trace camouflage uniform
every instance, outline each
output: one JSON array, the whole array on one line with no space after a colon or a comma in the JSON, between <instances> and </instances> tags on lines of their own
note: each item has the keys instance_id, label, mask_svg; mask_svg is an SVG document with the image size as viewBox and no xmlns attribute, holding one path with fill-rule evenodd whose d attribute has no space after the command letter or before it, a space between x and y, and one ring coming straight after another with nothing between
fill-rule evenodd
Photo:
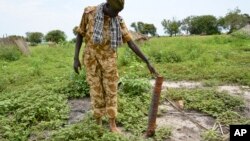
<instances>
[{"instance_id":1,"label":"camouflage uniform","mask_svg":"<svg viewBox=\"0 0 250 141\"><path fill-rule=\"evenodd\" d=\"M94 44L92 38L93 34L96 11L97 7L87 7L84 11L80 25L76 31L83 36L85 40L85 47L82 59L83 64L85 65L87 77L87 81L90 86L91 104L94 112L94 116L98 118L103 116L105 113L110 118L115 118L117 115L117 92L118 74L117 65L116 61L117 57L116 51L110 47L110 38L111 40L110 31L110 22L111 18L107 16L104 17L103 34L103 39L101 44L99 45ZM120 23L123 41L124 42L130 41L132 39L124 22L121 19Z\"/></svg>"}]
</instances>

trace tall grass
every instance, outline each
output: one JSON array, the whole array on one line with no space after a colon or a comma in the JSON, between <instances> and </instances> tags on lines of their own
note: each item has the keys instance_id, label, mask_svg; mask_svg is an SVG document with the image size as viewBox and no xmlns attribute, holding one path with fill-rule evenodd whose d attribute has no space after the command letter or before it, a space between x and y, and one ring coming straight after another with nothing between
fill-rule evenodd
<instances>
[{"instance_id":1,"label":"tall grass","mask_svg":"<svg viewBox=\"0 0 250 141\"><path fill-rule=\"evenodd\" d=\"M221 36L205 36L171 37L167 37L153 38L149 41L139 45L143 51L149 58L152 63L160 73L164 76L169 80L192 80L196 81L213 80L217 80L223 83L236 83L244 85L250 85L250 41L245 39L241 39L230 36ZM136 74L137 72L142 76L149 76L145 66L141 69L137 70ZM121 67L122 73L132 71L127 67ZM131 57L135 54L130 54Z\"/></svg>"},{"instance_id":2,"label":"tall grass","mask_svg":"<svg viewBox=\"0 0 250 141\"><path fill-rule=\"evenodd\" d=\"M21 52L19 51L17 47L13 46L8 46L4 45L6 46L0 44L0 60L10 61L14 61L18 60L21 56Z\"/></svg>"}]
</instances>

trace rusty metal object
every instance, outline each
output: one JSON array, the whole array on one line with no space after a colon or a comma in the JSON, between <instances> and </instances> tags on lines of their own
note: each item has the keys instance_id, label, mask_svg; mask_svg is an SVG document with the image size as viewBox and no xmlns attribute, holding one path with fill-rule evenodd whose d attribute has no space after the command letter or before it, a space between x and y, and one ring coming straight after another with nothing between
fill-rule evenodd
<instances>
[{"instance_id":1,"label":"rusty metal object","mask_svg":"<svg viewBox=\"0 0 250 141\"><path fill-rule=\"evenodd\" d=\"M149 111L148 126L145 136L148 137L150 137L154 135L155 134L156 124L156 120L158 109L159 102L160 98L161 88L162 90L162 85L164 78L159 76L156 79L154 88L152 98L151 105Z\"/></svg>"}]
</instances>

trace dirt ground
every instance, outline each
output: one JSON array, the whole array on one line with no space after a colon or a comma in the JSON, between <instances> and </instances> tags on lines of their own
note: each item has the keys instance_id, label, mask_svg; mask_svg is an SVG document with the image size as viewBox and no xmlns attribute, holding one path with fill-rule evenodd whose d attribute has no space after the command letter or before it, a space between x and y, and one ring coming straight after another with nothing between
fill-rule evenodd
<instances>
[{"instance_id":1,"label":"dirt ground","mask_svg":"<svg viewBox=\"0 0 250 141\"><path fill-rule=\"evenodd\" d=\"M167 126L172 128L172 134L171 138L166 141L201 141L201 136L200 136L202 132L208 129L216 129L227 138L228 134L227 135L229 128L227 127L221 126L216 123L215 119L205 114L193 111L184 111L180 109L176 103L166 100L163 104L159 106L159 111L161 114L157 119L157 127ZM69 105L71 109L70 116L68 123L71 124L76 123L80 121L84 118L85 113L90 110L90 98L85 98L87 99L69 100ZM217 89L219 91L225 91L232 95L236 95L240 96L244 98L246 103L245 114L248 117L250 117L250 87L246 86L234 86L227 85L223 86L218 86ZM165 81L163 84L162 89L163 91L169 88L186 88L190 89L201 88L203 87L202 83L198 82L194 82L182 81L175 82ZM149 82L154 86L154 79Z\"/></svg>"}]
</instances>

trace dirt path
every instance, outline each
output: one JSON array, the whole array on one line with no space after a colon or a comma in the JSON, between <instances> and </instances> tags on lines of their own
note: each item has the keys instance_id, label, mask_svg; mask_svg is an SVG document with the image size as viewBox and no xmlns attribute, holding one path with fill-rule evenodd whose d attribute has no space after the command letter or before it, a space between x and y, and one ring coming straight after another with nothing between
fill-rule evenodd
<instances>
[{"instance_id":1,"label":"dirt path","mask_svg":"<svg viewBox=\"0 0 250 141\"><path fill-rule=\"evenodd\" d=\"M69 104L70 109L70 113L69 117L68 124L73 124L78 122L82 120L83 120L84 116L85 116L86 112L90 110L90 98L86 98L82 99L77 99L69 100L68 104Z\"/></svg>"},{"instance_id":2,"label":"dirt path","mask_svg":"<svg viewBox=\"0 0 250 141\"><path fill-rule=\"evenodd\" d=\"M158 127L162 127L167 126L172 128L172 134L171 138L166 141L201 141L201 133L207 129L212 129L215 123L215 119L211 117L201 113L193 111L182 111L178 110L177 106L173 107L174 103L170 103L169 101L165 101L162 105L159 106L159 110L163 111L161 116L157 119L157 123ZM87 99L69 100L69 105L71 109L70 116L68 123L71 124L76 123L80 121L84 118L85 113L90 109L90 100L88 97ZM217 89L219 91L225 91L232 95L236 95L240 96L244 98L246 103L245 114L248 117L250 117L250 87L246 86L234 86L218 86ZM176 88L174 89L185 88L192 89L205 87L201 84L203 83L197 82L179 81L177 82L165 81L162 87L163 91L169 88ZM154 86L154 79L149 82ZM225 129L224 132L227 133L229 129Z\"/></svg>"}]
</instances>

